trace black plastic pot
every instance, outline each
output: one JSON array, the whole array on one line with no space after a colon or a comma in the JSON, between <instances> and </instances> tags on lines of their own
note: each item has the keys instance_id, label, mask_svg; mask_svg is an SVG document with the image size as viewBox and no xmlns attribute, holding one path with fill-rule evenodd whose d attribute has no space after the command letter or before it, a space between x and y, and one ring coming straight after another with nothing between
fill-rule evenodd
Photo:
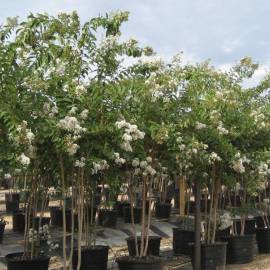
<instances>
[{"instance_id":1,"label":"black plastic pot","mask_svg":"<svg viewBox=\"0 0 270 270\"><path fill-rule=\"evenodd\" d=\"M134 217L134 223L137 224L141 222L142 214L142 208L138 207L134 207L133 209ZM128 207L124 207L124 222L127 223L132 223L131 218L131 209L129 205Z\"/></svg>"},{"instance_id":2,"label":"black plastic pot","mask_svg":"<svg viewBox=\"0 0 270 270\"><path fill-rule=\"evenodd\" d=\"M155 214L156 218L163 219L169 219L171 211L172 205L169 203L157 203L155 206Z\"/></svg>"},{"instance_id":3,"label":"black plastic pot","mask_svg":"<svg viewBox=\"0 0 270 270\"><path fill-rule=\"evenodd\" d=\"M190 202L186 202L185 207L185 214L194 214L195 212L195 201L188 201Z\"/></svg>"},{"instance_id":4,"label":"black plastic pot","mask_svg":"<svg viewBox=\"0 0 270 270\"><path fill-rule=\"evenodd\" d=\"M124 209L125 207L129 207L130 205L130 203L126 201L120 202L121 201L117 201L115 205L115 209L118 211L118 215L121 217L125 216L124 215Z\"/></svg>"},{"instance_id":5,"label":"black plastic pot","mask_svg":"<svg viewBox=\"0 0 270 270\"><path fill-rule=\"evenodd\" d=\"M161 237L157 236L149 236L149 240L148 244L147 255L159 256L160 248ZM129 255L130 256L136 256L136 252L135 241L134 237L130 237L126 239L128 247ZM139 236L137 239L138 246L138 250L140 253L140 249L141 239Z\"/></svg>"},{"instance_id":6,"label":"black plastic pot","mask_svg":"<svg viewBox=\"0 0 270 270\"><path fill-rule=\"evenodd\" d=\"M50 211L51 223L52 226L61 226L63 225L62 210L60 207L50 207Z\"/></svg>"},{"instance_id":7,"label":"black plastic pot","mask_svg":"<svg viewBox=\"0 0 270 270\"><path fill-rule=\"evenodd\" d=\"M107 270L108 254L109 247L105 246L97 245L98 246L90 247L82 247L81 256L81 265L80 269L83 270ZM72 262L73 269L76 270L77 265L78 261L78 249L75 249L73 253Z\"/></svg>"},{"instance_id":8,"label":"black plastic pot","mask_svg":"<svg viewBox=\"0 0 270 270\"><path fill-rule=\"evenodd\" d=\"M123 256L116 259L116 261L118 265L119 270L162 270L163 268L163 266L162 259L158 257L153 256L149 256L140 258L140 257L127 256Z\"/></svg>"},{"instance_id":9,"label":"black plastic pot","mask_svg":"<svg viewBox=\"0 0 270 270\"><path fill-rule=\"evenodd\" d=\"M256 234L256 227L255 229L256 220L254 219L246 219L245 224L244 234ZM241 232L241 221L239 220L235 220L236 226L236 230L237 234L240 234Z\"/></svg>"},{"instance_id":10,"label":"black plastic pot","mask_svg":"<svg viewBox=\"0 0 270 270\"><path fill-rule=\"evenodd\" d=\"M270 253L270 228L257 228L256 232L256 236L258 247L258 251L261 253Z\"/></svg>"},{"instance_id":11,"label":"black plastic pot","mask_svg":"<svg viewBox=\"0 0 270 270\"><path fill-rule=\"evenodd\" d=\"M265 217L266 219L267 217L270 222L270 216L264 217L264 218L261 216L257 216L256 218L255 216L256 224L257 228L265 228L266 227L264 221Z\"/></svg>"},{"instance_id":12,"label":"black plastic pot","mask_svg":"<svg viewBox=\"0 0 270 270\"><path fill-rule=\"evenodd\" d=\"M0 225L0 244L2 244L3 240L3 238L5 227L6 224L1 222Z\"/></svg>"},{"instance_id":13,"label":"black plastic pot","mask_svg":"<svg viewBox=\"0 0 270 270\"><path fill-rule=\"evenodd\" d=\"M50 258L48 257L38 257L31 259L22 258L23 253L11 253L13 254L9 254L5 257L7 264L7 270L48 270Z\"/></svg>"},{"instance_id":14,"label":"black plastic pot","mask_svg":"<svg viewBox=\"0 0 270 270\"><path fill-rule=\"evenodd\" d=\"M20 195L17 193L5 193L5 197L6 209L7 212L15 212L19 211L19 209Z\"/></svg>"},{"instance_id":15,"label":"black plastic pot","mask_svg":"<svg viewBox=\"0 0 270 270\"><path fill-rule=\"evenodd\" d=\"M227 263L232 264L242 264L251 262L254 258L255 251L254 247L256 242L255 235L240 235L230 236L223 239L228 242L227 251Z\"/></svg>"},{"instance_id":16,"label":"black plastic pot","mask_svg":"<svg viewBox=\"0 0 270 270\"><path fill-rule=\"evenodd\" d=\"M195 232L193 231L187 231L180 228L173 228L173 251L174 255L178 255L182 254L187 255L191 255L191 250L190 243L194 242L195 240Z\"/></svg>"},{"instance_id":17,"label":"black plastic pot","mask_svg":"<svg viewBox=\"0 0 270 270\"><path fill-rule=\"evenodd\" d=\"M13 231L22 232L24 232L25 228L25 213L19 212L15 212L17 213L13 213L12 219L13 227Z\"/></svg>"},{"instance_id":18,"label":"black plastic pot","mask_svg":"<svg viewBox=\"0 0 270 270\"><path fill-rule=\"evenodd\" d=\"M240 195L231 195L230 198L231 205L234 207L240 207L241 205L241 199Z\"/></svg>"},{"instance_id":19,"label":"black plastic pot","mask_svg":"<svg viewBox=\"0 0 270 270\"><path fill-rule=\"evenodd\" d=\"M115 228L117 223L117 210L100 209L99 211L98 220L98 224L102 226L107 227Z\"/></svg>"},{"instance_id":20,"label":"black plastic pot","mask_svg":"<svg viewBox=\"0 0 270 270\"><path fill-rule=\"evenodd\" d=\"M226 238L224 237L229 237L230 233L231 227L228 227L228 228L221 230L217 230L216 232L215 241L222 241L222 239Z\"/></svg>"},{"instance_id":21,"label":"black plastic pot","mask_svg":"<svg viewBox=\"0 0 270 270\"><path fill-rule=\"evenodd\" d=\"M226 264L226 253L227 243L225 242L217 242L213 244L202 244L201 247L201 270L217 270L215 269L221 270L225 270ZM194 266L194 247L192 250L192 263Z\"/></svg>"},{"instance_id":22,"label":"black plastic pot","mask_svg":"<svg viewBox=\"0 0 270 270\"><path fill-rule=\"evenodd\" d=\"M32 226L30 227L33 227L37 232L39 229L39 227L40 217L36 217L35 216L34 221L30 220L35 224L31 224ZM49 225L50 223L50 219L52 218L48 217L42 217L41 222L41 227L45 226L43 225Z\"/></svg>"}]
</instances>

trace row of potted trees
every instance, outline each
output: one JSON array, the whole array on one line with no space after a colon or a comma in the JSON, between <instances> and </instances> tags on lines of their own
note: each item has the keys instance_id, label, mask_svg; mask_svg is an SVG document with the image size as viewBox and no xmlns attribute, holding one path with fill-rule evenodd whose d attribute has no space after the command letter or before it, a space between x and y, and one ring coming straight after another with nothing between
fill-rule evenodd
<instances>
[{"instance_id":1,"label":"row of potted trees","mask_svg":"<svg viewBox=\"0 0 270 270\"><path fill-rule=\"evenodd\" d=\"M105 211L101 210L100 223L104 224L104 213L113 207L111 202L116 202L120 190L125 187L130 203L124 210L132 224L133 235L132 239L134 256L121 257L116 260L120 269L162 269L162 260L148 253L153 237L149 234L154 201L159 200L156 209L157 215L167 218L171 206L163 194L169 193L170 182L178 175L188 178L190 189L199 180L204 189L204 227L202 251L209 260L201 265L205 269L215 269L215 264L225 264L224 260L213 259L211 250L218 251L217 246L225 250L226 245L216 242L217 223L220 205L226 205L225 193L229 195L231 211L238 211L240 218L240 235L244 234L247 215L246 207L259 186L263 185L269 175L269 114L268 79L263 80L258 86L246 89L242 85L243 81L251 77L257 67L249 58L245 58L228 72L217 71L207 63L185 66L181 61L181 55L176 56L169 64L155 57L151 47L140 47L135 39L123 41L120 30L121 24L128 19L128 12L119 12L97 17L81 25L78 15L74 12L53 17L45 14L29 15L25 21L18 23L17 19L9 19L0 30L0 69L4 71L0 75L0 126L1 138L0 159L3 175L13 174L14 183L24 191L25 201L23 213L16 213L24 219L24 253L7 255L8 269L48 269L49 255L59 244L50 240L47 226L41 226L45 210L52 192L60 199L60 208L50 209L52 217L61 210L63 269L86 269L90 264L97 269L107 269L108 247L96 244L97 225L94 219L97 202L100 196L98 185L102 186ZM239 185L243 192L240 197L232 189ZM139 232L135 224L138 218L142 220ZM239 199L242 207L235 209ZM161 191L162 196L157 196L156 190ZM9 206L18 208L18 204ZM235 199L232 203L231 194Z\"/></svg>"}]
</instances>

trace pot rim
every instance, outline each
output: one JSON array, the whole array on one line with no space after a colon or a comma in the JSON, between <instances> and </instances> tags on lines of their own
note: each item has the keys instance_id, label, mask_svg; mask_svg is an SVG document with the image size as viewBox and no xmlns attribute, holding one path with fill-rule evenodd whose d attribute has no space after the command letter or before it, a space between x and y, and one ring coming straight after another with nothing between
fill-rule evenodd
<instances>
[{"instance_id":1,"label":"pot rim","mask_svg":"<svg viewBox=\"0 0 270 270\"><path fill-rule=\"evenodd\" d=\"M149 241L151 239L155 239L160 240L163 238L160 236L150 235L149 237ZM127 237L125 240L127 241L130 240L134 240L135 239L134 236L129 236L131 237ZM141 239L141 236L137 236L137 239Z\"/></svg>"},{"instance_id":2,"label":"pot rim","mask_svg":"<svg viewBox=\"0 0 270 270\"><path fill-rule=\"evenodd\" d=\"M256 231L270 231L270 227L266 227L264 228L256 228Z\"/></svg>"},{"instance_id":3,"label":"pot rim","mask_svg":"<svg viewBox=\"0 0 270 270\"><path fill-rule=\"evenodd\" d=\"M43 255L37 256L31 259L25 259L19 260L14 258L16 257L17 258L21 256L22 254L23 256L23 252L16 252L14 253L10 253L5 256L5 260L9 262L20 262L37 261L45 261L50 260L50 256L46 255Z\"/></svg>"},{"instance_id":4,"label":"pot rim","mask_svg":"<svg viewBox=\"0 0 270 270\"><path fill-rule=\"evenodd\" d=\"M83 250L108 250L111 248L107 245L95 245L93 246L81 246L81 249ZM72 250L77 251L78 251L78 247L76 247ZM98 249L97 248L98 246Z\"/></svg>"},{"instance_id":5,"label":"pot rim","mask_svg":"<svg viewBox=\"0 0 270 270\"><path fill-rule=\"evenodd\" d=\"M163 261L161 257L157 257L157 256L150 255L150 256L139 257L133 256L123 256L116 258L116 262L118 262L125 261L130 263L131 264L153 264L162 263L162 261ZM152 258L149 260L144 260L141 258L147 258L145 257Z\"/></svg>"}]
</instances>

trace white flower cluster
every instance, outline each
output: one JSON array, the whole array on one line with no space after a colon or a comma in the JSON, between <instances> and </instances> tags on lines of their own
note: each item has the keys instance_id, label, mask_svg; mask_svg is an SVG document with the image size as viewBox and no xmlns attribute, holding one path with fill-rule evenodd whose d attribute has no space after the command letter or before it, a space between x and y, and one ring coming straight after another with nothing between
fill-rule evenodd
<instances>
[{"instance_id":1,"label":"white flower cluster","mask_svg":"<svg viewBox=\"0 0 270 270\"><path fill-rule=\"evenodd\" d=\"M18 160L22 165L26 167L27 166L30 164L30 158L28 157L23 153L19 156Z\"/></svg>"},{"instance_id":2,"label":"white flower cluster","mask_svg":"<svg viewBox=\"0 0 270 270\"><path fill-rule=\"evenodd\" d=\"M206 128L206 124L200 123L201 122L196 122L195 128L198 130L200 130Z\"/></svg>"},{"instance_id":3,"label":"white flower cluster","mask_svg":"<svg viewBox=\"0 0 270 270\"><path fill-rule=\"evenodd\" d=\"M7 173L4 174L4 179L11 179L12 178L11 174Z\"/></svg>"},{"instance_id":4,"label":"white flower cluster","mask_svg":"<svg viewBox=\"0 0 270 270\"><path fill-rule=\"evenodd\" d=\"M141 161L137 158L136 158L132 160L132 165L134 168L134 173L135 175L139 175L142 174L144 176L150 175L153 176L156 174L156 170L151 166L152 160L152 159L150 156L145 159L147 160L143 160Z\"/></svg>"},{"instance_id":5,"label":"white flower cluster","mask_svg":"<svg viewBox=\"0 0 270 270\"><path fill-rule=\"evenodd\" d=\"M220 156L218 156L218 154L214 152L211 152L210 156L209 154L209 163L212 164L216 162L217 161L221 161L222 160Z\"/></svg>"},{"instance_id":6,"label":"white flower cluster","mask_svg":"<svg viewBox=\"0 0 270 270\"><path fill-rule=\"evenodd\" d=\"M28 155L33 156L34 156L35 148L33 145L35 139L35 135L34 134L28 126L28 125L27 121L24 120L16 129L17 134L14 137L13 134L8 135L10 139L16 143L14 144L21 145L25 145L28 147L27 151ZM23 153L16 159L24 166L28 166L30 163L30 158Z\"/></svg>"},{"instance_id":7,"label":"white flower cluster","mask_svg":"<svg viewBox=\"0 0 270 270\"><path fill-rule=\"evenodd\" d=\"M58 124L58 125L61 129L69 131L75 133L73 134L78 134L82 133L86 131L86 128L82 128L78 120L75 116L65 116L65 118L60 120Z\"/></svg>"},{"instance_id":8,"label":"white flower cluster","mask_svg":"<svg viewBox=\"0 0 270 270\"><path fill-rule=\"evenodd\" d=\"M254 122L256 123L258 127L263 128L265 128L267 124L266 125L265 119L265 115L262 110L261 108L256 109L258 110L253 110L249 116L254 118Z\"/></svg>"},{"instance_id":9,"label":"white flower cluster","mask_svg":"<svg viewBox=\"0 0 270 270\"><path fill-rule=\"evenodd\" d=\"M258 172L260 176L266 176L270 175L270 168L268 164L263 162L261 162L258 167Z\"/></svg>"},{"instance_id":10,"label":"white flower cluster","mask_svg":"<svg viewBox=\"0 0 270 270\"><path fill-rule=\"evenodd\" d=\"M233 224L233 220L231 214L228 212L224 212L221 216L220 214L220 219L219 230L223 230L227 228L232 226Z\"/></svg>"},{"instance_id":11,"label":"white flower cluster","mask_svg":"<svg viewBox=\"0 0 270 270\"><path fill-rule=\"evenodd\" d=\"M80 117L84 120L88 117L89 111L90 110L85 109L80 113Z\"/></svg>"},{"instance_id":12,"label":"white flower cluster","mask_svg":"<svg viewBox=\"0 0 270 270\"><path fill-rule=\"evenodd\" d=\"M98 162L93 162L92 175L93 175L98 173L109 169L109 165L106 160L101 160Z\"/></svg>"},{"instance_id":13,"label":"white flower cluster","mask_svg":"<svg viewBox=\"0 0 270 270\"><path fill-rule=\"evenodd\" d=\"M246 158L246 156L241 157L241 154L238 152L235 156L235 160L233 162L233 168L236 172L242 174L243 172L244 174L246 170L244 164L249 164L250 162L250 160Z\"/></svg>"},{"instance_id":14,"label":"white flower cluster","mask_svg":"<svg viewBox=\"0 0 270 270\"><path fill-rule=\"evenodd\" d=\"M223 123L220 121L218 126L217 129L220 135L226 135L230 132L225 128L224 129Z\"/></svg>"},{"instance_id":15,"label":"white flower cluster","mask_svg":"<svg viewBox=\"0 0 270 270\"><path fill-rule=\"evenodd\" d=\"M54 243L51 241L51 237L48 225L44 225L38 229L40 230L38 231L37 231L32 228L30 228L28 235L28 239L30 243L37 243L41 241L46 241L46 243L49 247L49 250L54 250L60 247L58 243Z\"/></svg>"},{"instance_id":16,"label":"white flower cluster","mask_svg":"<svg viewBox=\"0 0 270 270\"><path fill-rule=\"evenodd\" d=\"M51 107L51 104L47 102L45 104L44 102L43 109L44 113L50 117L54 117L57 113L58 115L58 108L56 104L53 104Z\"/></svg>"},{"instance_id":17,"label":"white flower cluster","mask_svg":"<svg viewBox=\"0 0 270 270\"><path fill-rule=\"evenodd\" d=\"M86 88L83 84L80 84L76 86L75 91L75 95L78 97L80 97L86 94L87 93L87 89Z\"/></svg>"},{"instance_id":18,"label":"white flower cluster","mask_svg":"<svg viewBox=\"0 0 270 270\"><path fill-rule=\"evenodd\" d=\"M16 128L18 135L17 137L14 137L14 139L17 143L22 144L27 144L31 145L33 142L35 138L35 136L31 129L27 128L28 124L27 121L23 120L21 124Z\"/></svg>"},{"instance_id":19,"label":"white flower cluster","mask_svg":"<svg viewBox=\"0 0 270 270\"><path fill-rule=\"evenodd\" d=\"M126 160L123 158L121 158L119 153L114 153L113 158L114 156L114 160L117 165L122 165L126 163Z\"/></svg>"},{"instance_id":20,"label":"white flower cluster","mask_svg":"<svg viewBox=\"0 0 270 270\"><path fill-rule=\"evenodd\" d=\"M85 165L85 158L83 157L82 156L80 160L76 160L75 163L75 167L83 168Z\"/></svg>"},{"instance_id":21,"label":"white flower cluster","mask_svg":"<svg viewBox=\"0 0 270 270\"><path fill-rule=\"evenodd\" d=\"M131 144L132 141L135 141L139 139L143 139L145 135L145 133L139 130L137 126L129 123L124 120L120 120L122 121L117 121L115 124L118 129L124 129L125 131L125 132L122 137L123 142L121 143L121 147L124 151L128 152L132 152L133 150Z\"/></svg>"}]
</instances>

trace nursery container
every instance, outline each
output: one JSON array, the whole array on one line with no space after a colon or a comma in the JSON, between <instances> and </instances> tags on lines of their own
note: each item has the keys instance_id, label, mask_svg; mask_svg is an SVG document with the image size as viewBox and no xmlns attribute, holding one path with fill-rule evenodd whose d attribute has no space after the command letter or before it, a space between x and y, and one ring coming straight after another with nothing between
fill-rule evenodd
<instances>
[{"instance_id":1,"label":"nursery container","mask_svg":"<svg viewBox=\"0 0 270 270\"><path fill-rule=\"evenodd\" d=\"M22 257L23 253L11 253L13 254L9 254L5 257L7 264L7 270L48 270L50 258L46 256L44 256L36 257L32 259L24 258Z\"/></svg>"},{"instance_id":2,"label":"nursery container","mask_svg":"<svg viewBox=\"0 0 270 270\"><path fill-rule=\"evenodd\" d=\"M122 201L121 203L121 201L117 201L114 207L115 207L115 208L118 212L119 217L123 217L124 215L124 208L130 206L130 203L126 201Z\"/></svg>"},{"instance_id":3,"label":"nursery container","mask_svg":"<svg viewBox=\"0 0 270 270\"><path fill-rule=\"evenodd\" d=\"M163 268L163 263L161 258L159 257L152 256L148 256L140 258L141 257L128 256L124 256L116 259L116 261L118 265L119 270L162 270Z\"/></svg>"},{"instance_id":4,"label":"nursery container","mask_svg":"<svg viewBox=\"0 0 270 270\"><path fill-rule=\"evenodd\" d=\"M6 209L7 212L15 212L19 211L20 196L19 193L5 193L5 197Z\"/></svg>"},{"instance_id":5,"label":"nursery container","mask_svg":"<svg viewBox=\"0 0 270 270\"><path fill-rule=\"evenodd\" d=\"M169 219L171 211L172 205L171 203L157 203L155 206L155 214L157 218L162 219Z\"/></svg>"},{"instance_id":6,"label":"nursery container","mask_svg":"<svg viewBox=\"0 0 270 270\"><path fill-rule=\"evenodd\" d=\"M227 251L227 262L230 264L241 264L248 263L254 260L255 249L254 248L256 241L255 234L251 234L247 235L237 235L226 237L223 239L228 242Z\"/></svg>"},{"instance_id":7,"label":"nursery container","mask_svg":"<svg viewBox=\"0 0 270 270\"><path fill-rule=\"evenodd\" d=\"M256 234L256 229L255 227L256 221L253 217L252 219L246 219L245 224L244 234ZM241 232L241 221L239 220L235 220L236 226L237 235L238 234L242 233Z\"/></svg>"},{"instance_id":8,"label":"nursery container","mask_svg":"<svg viewBox=\"0 0 270 270\"><path fill-rule=\"evenodd\" d=\"M270 253L270 228L257 228L256 233L257 245L258 243L258 249L259 253Z\"/></svg>"},{"instance_id":9,"label":"nursery container","mask_svg":"<svg viewBox=\"0 0 270 270\"><path fill-rule=\"evenodd\" d=\"M227 243L225 242L216 242L213 244L208 244L202 243L201 246L201 270L225 270L226 264L226 253ZM192 254L192 265L194 265L194 245L193 243Z\"/></svg>"},{"instance_id":10,"label":"nursery container","mask_svg":"<svg viewBox=\"0 0 270 270\"><path fill-rule=\"evenodd\" d=\"M159 256L160 248L161 237L157 236L149 236L149 240L148 245L147 255L150 255ZM135 239L134 237L130 237L126 239L128 247L129 255L130 256L136 256L136 252ZM138 249L139 253L140 251L141 238L137 237Z\"/></svg>"},{"instance_id":11,"label":"nursery container","mask_svg":"<svg viewBox=\"0 0 270 270\"><path fill-rule=\"evenodd\" d=\"M81 252L81 265L80 269L83 270L107 270L108 256L108 252L109 248L108 246L96 245L97 246L89 247L82 247ZM72 265L74 270L78 269L77 268L78 258L78 249L74 249L72 260Z\"/></svg>"},{"instance_id":12,"label":"nursery container","mask_svg":"<svg viewBox=\"0 0 270 270\"><path fill-rule=\"evenodd\" d=\"M115 228L117 223L117 210L101 209L99 211L98 220L98 224L102 226L107 227Z\"/></svg>"},{"instance_id":13,"label":"nursery container","mask_svg":"<svg viewBox=\"0 0 270 270\"><path fill-rule=\"evenodd\" d=\"M51 223L52 226L59 226L59 227L63 225L62 209L59 207L52 206L54 207L50 207L50 211Z\"/></svg>"},{"instance_id":14,"label":"nursery container","mask_svg":"<svg viewBox=\"0 0 270 270\"><path fill-rule=\"evenodd\" d=\"M22 232L24 232L25 228L25 213L21 212L15 212L17 213L13 213L12 220L13 227L13 231Z\"/></svg>"},{"instance_id":15,"label":"nursery container","mask_svg":"<svg viewBox=\"0 0 270 270\"><path fill-rule=\"evenodd\" d=\"M134 218L134 223L136 224L141 222L142 216L142 208L140 207L135 207L133 208ZM129 205L128 207L124 207L124 222L127 223L132 223L131 216L131 208Z\"/></svg>"},{"instance_id":16,"label":"nursery container","mask_svg":"<svg viewBox=\"0 0 270 270\"><path fill-rule=\"evenodd\" d=\"M195 233L194 231L190 231L184 230L180 228L173 228L173 251L174 255L178 255L182 254L187 255L191 255L191 249L189 244L195 241Z\"/></svg>"}]
</instances>

